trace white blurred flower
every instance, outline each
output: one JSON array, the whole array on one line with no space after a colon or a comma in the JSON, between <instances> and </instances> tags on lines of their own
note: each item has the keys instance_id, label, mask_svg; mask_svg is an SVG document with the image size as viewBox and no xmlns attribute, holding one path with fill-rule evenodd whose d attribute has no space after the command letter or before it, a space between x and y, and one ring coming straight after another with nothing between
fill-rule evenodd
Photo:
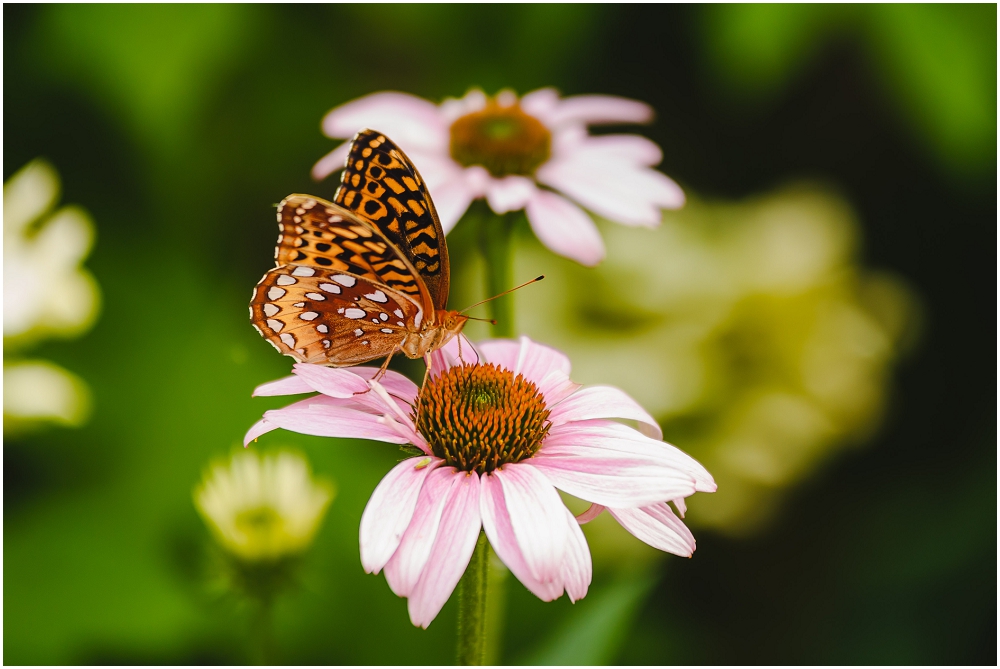
<instances>
[{"instance_id":1,"label":"white blurred flower","mask_svg":"<svg viewBox=\"0 0 1000 669\"><path fill-rule=\"evenodd\" d=\"M572 356L580 383L608 382L623 389L662 422L668 438L679 441L712 472L725 495L706 496L690 511L694 524L709 524L733 532L748 532L761 525L778 505L782 491L806 479L837 452L868 437L880 422L896 361L914 336L919 312L915 296L899 278L861 266L854 255L860 233L850 206L834 193L811 186L795 186L736 204L692 200L683 212L667 214L660 229L640 234L617 226L606 231L609 259L595 270L587 270L525 243L515 252L515 272L544 273L547 278L518 300L516 318L529 336L549 341ZM460 292L478 284L454 276L458 302L474 303L481 295ZM467 331L474 338L483 326L470 322Z\"/></svg>"},{"instance_id":2,"label":"white blurred flower","mask_svg":"<svg viewBox=\"0 0 1000 669\"><path fill-rule=\"evenodd\" d=\"M425 180L447 233L475 199L484 198L497 215L524 209L534 233L549 250L588 266L597 265L606 253L596 224L581 206L608 220L631 226L657 227L663 209L681 208L685 196L675 182L653 168L663 157L658 145L638 135L588 135L589 125L646 123L653 119L653 111L646 103L608 95L584 95L561 98L554 88L543 88L520 97L508 89L491 98L475 88L460 99L447 99L439 105L411 95L393 92L374 93L332 109L323 120L323 133L332 138L349 138L365 127L384 132L406 152ZM345 142L320 160L313 168L313 177L319 180L344 167L350 143Z\"/></svg>"},{"instance_id":3,"label":"white blurred flower","mask_svg":"<svg viewBox=\"0 0 1000 669\"><path fill-rule=\"evenodd\" d=\"M253 451L236 452L228 461L214 463L194 492L195 505L222 547L237 557L248 562L271 562L303 552L311 543L336 490L330 482L312 477L309 464L303 456L287 451L261 456Z\"/></svg>"},{"instance_id":4,"label":"white blurred flower","mask_svg":"<svg viewBox=\"0 0 1000 669\"><path fill-rule=\"evenodd\" d=\"M80 265L93 244L94 226L87 214L78 207L64 207L52 212L59 195L59 179L54 169L43 160L35 160L11 177L4 186L3 269L4 399L5 433L49 421L72 425L79 425L87 416L89 397L86 385L71 373L49 362L12 360L10 356L43 339L52 336L75 337L90 327L98 311L99 292L93 277Z\"/></svg>"},{"instance_id":5,"label":"white blurred flower","mask_svg":"<svg viewBox=\"0 0 1000 669\"><path fill-rule=\"evenodd\" d=\"M97 313L98 291L94 278L80 266L93 244L94 228L88 215L78 207L69 206L50 213L58 198L59 180L55 170L46 162L37 159L18 172L4 185L3 270L3 330L5 338L50 334L74 335L88 329Z\"/></svg>"}]
</instances>

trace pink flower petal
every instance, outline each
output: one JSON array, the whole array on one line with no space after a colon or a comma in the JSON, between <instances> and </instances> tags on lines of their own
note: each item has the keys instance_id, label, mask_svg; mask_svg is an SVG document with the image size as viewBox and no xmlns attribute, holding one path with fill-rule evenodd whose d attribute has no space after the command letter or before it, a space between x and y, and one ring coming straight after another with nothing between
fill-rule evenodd
<instances>
[{"instance_id":1,"label":"pink flower petal","mask_svg":"<svg viewBox=\"0 0 1000 669\"><path fill-rule=\"evenodd\" d=\"M662 151L657 144L643 136L623 134L594 136L579 132L579 126L559 131L560 141L553 143L555 157L602 164L611 163L620 164L634 168L658 165L662 159Z\"/></svg>"},{"instance_id":2,"label":"pink flower petal","mask_svg":"<svg viewBox=\"0 0 1000 669\"><path fill-rule=\"evenodd\" d=\"M264 419L261 419L254 424L248 431L245 436L243 442L244 447L245 447L262 435L275 429L278 429L279 426L273 424Z\"/></svg>"},{"instance_id":3,"label":"pink flower petal","mask_svg":"<svg viewBox=\"0 0 1000 669\"><path fill-rule=\"evenodd\" d=\"M513 175L498 179L491 179L486 189L486 198L490 207L495 213L500 214L523 209L535 193L537 188L532 180L522 176Z\"/></svg>"},{"instance_id":4,"label":"pink flower petal","mask_svg":"<svg viewBox=\"0 0 1000 669\"><path fill-rule=\"evenodd\" d=\"M662 439L662 431L658 424L639 404L620 389L608 386L589 386L580 390L558 404L552 407L549 419L554 426L575 421L602 418L619 418L636 420L647 429L642 431L648 436L657 439Z\"/></svg>"},{"instance_id":5,"label":"pink flower petal","mask_svg":"<svg viewBox=\"0 0 1000 669\"><path fill-rule=\"evenodd\" d=\"M381 481L372 494L361 517L360 530L360 551L362 565L367 573L377 573L384 567L398 547L403 535L411 521L420 491L428 475L444 461L430 457L415 457L400 462Z\"/></svg>"},{"instance_id":6,"label":"pink flower petal","mask_svg":"<svg viewBox=\"0 0 1000 669\"><path fill-rule=\"evenodd\" d=\"M684 518L686 513L686 503L684 498L677 498L672 500L677 510L677 514L682 518Z\"/></svg>"},{"instance_id":7,"label":"pink flower petal","mask_svg":"<svg viewBox=\"0 0 1000 669\"><path fill-rule=\"evenodd\" d=\"M691 478L697 492L715 492L716 486L710 473L696 460L671 444L649 437L630 427L608 420L593 419L553 426L539 453L547 453L553 457L562 456L594 455L598 457L615 457L640 458L683 474ZM688 495L661 496L657 501ZM618 506L633 507L632 503Z\"/></svg>"},{"instance_id":8,"label":"pink flower petal","mask_svg":"<svg viewBox=\"0 0 1000 669\"><path fill-rule=\"evenodd\" d=\"M332 138L350 138L363 129L369 128L386 134L406 152L424 150L446 151L449 142L447 126L441 116L437 106L426 100L408 94L396 92L381 92L365 96L334 108L322 120L323 133Z\"/></svg>"},{"instance_id":9,"label":"pink flower petal","mask_svg":"<svg viewBox=\"0 0 1000 669\"><path fill-rule=\"evenodd\" d=\"M520 106L524 112L537 118L547 125L560 104L558 91L554 88L548 88L538 89L523 96L520 101Z\"/></svg>"},{"instance_id":10,"label":"pink flower petal","mask_svg":"<svg viewBox=\"0 0 1000 669\"><path fill-rule=\"evenodd\" d=\"M485 192L489 177L485 170L477 165L460 171L456 170L445 182L430 191L445 233L449 233L459 221L473 200L482 196Z\"/></svg>"},{"instance_id":11,"label":"pink flower petal","mask_svg":"<svg viewBox=\"0 0 1000 669\"><path fill-rule=\"evenodd\" d=\"M313 167L311 173L314 180L321 181L331 174L344 168L349 151L351 142L344 142L320 159Z\"/></svg>"},{"instance_id":12,"label":"pink flower petal","mask_svg":"<svg viewBox=\"0 0 1000 669\"><path fill-rule=\"evenodd\" d=\"M676 209L684 204L684 195L678 185L661 173L651 169L627 166L621 163L597 163L589 161L577 161L571 156L566 156L547 163L537 170L536 177L539 181L562 192L601 216L619 223L652 227L659 225L661 218L661 209Z\"/></svg>"},{"instance_id":13,"label":"pink flower petal","mask_svg":"<svg viewBox=\"0 0 1000 669\"><path fill-rule=\"evenodd\" d=\"M562 580L567 594L572 602L578 601L586 595L592 579L592 562L588 544L582 531L574 516L567 508L563 507L565 517L568 529L567 534L567 544L562 573Z\"/></svg>"},{"instance_id":14,"label":"pink flower petal","mask_svg":"<svg viewBox=\"0 0 1000 669\"><path fill-rule=\"evenodd\" d=\"M571 370L571 364L567 356L553 348L537 343L523 335L518 341L497 339L482 342L478 347L483 356L485 362L489 362L524 376L537 384L551 373L556 371L568 376Z\"/></svg>"},{"instance_id":15,"label":"pink flower petal","mask_svg":"<svg viewBox=\"0 0 1000 669\"><path fill-rule=\"evenodd\" d=\"M262 384L255 388L252 394L253 397L266 396L275 396L299 394L316 392L314 388L308 384L305 380L297 376L293 375Z\"/></svg>"},{"instance_id":16,"label":"pink flower petal","mask_svg":"<svg viewBox=\"0 0 1000 669\"><path fill-rule=\"evenodd\" d=\"M447 98L440 104L439 111L443 120L449 125L460 117L483 109L487 103L487 97L482 90L473 88L468 91L465 96L459 99L453 98Z\"/></svg>"},{"instance_id":17,"label":"pink flower petal","mask_svg":"<svg viewBox=\"0 0 1000 669\"><path fill-rule=\"evenodd\" d=\"M369 386L359 374L353 373L344 368L333 368L320 365L304 363L296 363L293 367L294 374L303 380L315 391L320 392L331 397L349 399L360 393L364 393L369 390Z\"/></svg>"},{"instance_id":18,"label":"pink flower petal","mask_svg":"<svg viewBox=\"0 0 1000 669\"><path fill-rule=\"evenodd\" d=\"M424 484L420 490L411 521L397 549L385 566L385 577L394 593L402 597L408 597L418 582L431 553L445 507L449 499L452 488L465 476L465 472L458 472L454 468L445 466L434 469L425 479Z\"/></svg>"},{"instance_id":19,"label":"pink flower petal","mask_svg":"<svg viewBox=\"0 0 1000 669\"><path fill-rule=\"evenodd\" d=\"M595 266L605 257L604 245L595 223L583 210L564 198L552 192L539 190L526 206L527 217L534 233L545 246L557 254L569 258L586 266ZM540 168L539 172L546 169L547 165Z\"/></svg>"},{"instance_id":20,"label":"pink flower petal","mask_svg":"<svg viewBox=\"0 0 1000 669\"><path fill-rule=\"evenodd\" d=\"M582 499L606 506L629 508L649 505L662 500L688 496L707 485L699 484L692 470L698 469L711 478L695 460L664 443L650 439L627 427L608 421L594 420L561 425L552 429L539 452L529 462L545 475L556 487Z\"/></svg>"},{"instance_id":21,"label":"pink flower petal","mask_svg":"<svg viewBox=\"0 0 1000 669\"><path fill-rule=\"evenodd\" d=\"M550 601L559 597L563 590L561 584L555 581L543 582L534 577L528 567L513 531L502 488L500 481L492 474L482 475L481 512L483 526L491 545L500 559L527 589L544 601Z\"/></svg>"},{"instance_id":22,"label":"pink flower petal","mask_svg":"<svg viewBox=\"0 0 1000 669\"><path fill-rule=\"evenodd\" d=\"M571 381L567 375L558 370L554 370L547 375L541 380L536 382L537 387L543 396L548 407L552 407L556 405L579 390L582 386Z\"/></svg>"},{"instance_id":23,"label":"pink flower petal","mask_svg":"<svg viewBox=\"0 0 1000 669\"><path fill-rule=\"evenodd\" d=\"M392 370L387 370L378 382L392 395L406 402L411 403L415 401L419 389L413 381L401 374ZM370 380L379 372L379 368L369 367L350 367L342 369L357 375L366 380Z\"/></svg>"},{"instance_id":24,"label":"pink flower petal","mask_svg":"<svg viewBox=\"0 0 1000 669\"><path fill-rule=\"evenodd\" d=\"M452 367L464 364L477 364L484 359L482 355L467 337L461 333L446 344L430 354L431 360L431 375L435 376Z\"/></svg>"},{"instance_id":25,"label":"pink flower petal","mask_svg":"<svg viewBox=\"0 0 1000 669\"><path fill-rule=\"evenodd\" d=\"M567 528L564 511L565 507L552 484L531 465L518 463L507 465L491 473L501 484L513 532L530 573L538 581L560 583L561 564L565 555Z\"/></svg>"},{"instance_id":26,"label":"pink flower petal","mask_svg":"<svg viewBox=\"0 0 1000 669\"><path fill-rule=\"evenodd\" d=\"M581 525L589 523L600 515L604 511L606 507L598 504L591 504L587 510L575 517L577 522Z\"/></svg>"},{"instance_id":27,"label":"pink flower petal","mask_svg":"<svg viewBox=\"0 0 1000 669\"><path fill-rule=\"evenodd\" d=\"M646 103L621 97L605 95L580 95L563 98L555 110L550 113L547 121L553 126L574 123L580 123L588 125L614 123L647 123L653 119L653 109Z\"/></svg>"},{"instance_id":28,"label":"pink flower petal","mask_svg":"<svg viewBox=\"0 0 1000 669\"><path fill-rule=\"evenodd\" d=\"M412 624L426 629L432 622L451 595L468 566L478 538L481 526L480 513L480 479L479 474L460 472L456 483L450 490L430 555L418 581L408 598L408 609Z\"/></svg>"},{"instance_id":29,"label":"pink flower petal","mask_svg":"<svg viewBox=\"0 0 1000 669\"><path fill-rule=\"evenodd\" d=\"M662 502L648 507L623 509L607 508L613 517L627 530L642 541L656 548L679 556L690 557L694 552L696 545L693 535L681 520L677 518L666 503Z\"/></svg>"},{"instance_id":30,"label":"pink flower petal","mask_svg":"<svg viewBox=\"0 0 1000 669\"><path fill-rule=\"evenodd\" d=\"M274 426L292 431L316 436L369 439L397 444L410 443L410 439L386 424L380 416L343 405L343 401L323 396L317 396L291 405L284 408L265 412L264 419Z\"/></svg>"}]
</instances>

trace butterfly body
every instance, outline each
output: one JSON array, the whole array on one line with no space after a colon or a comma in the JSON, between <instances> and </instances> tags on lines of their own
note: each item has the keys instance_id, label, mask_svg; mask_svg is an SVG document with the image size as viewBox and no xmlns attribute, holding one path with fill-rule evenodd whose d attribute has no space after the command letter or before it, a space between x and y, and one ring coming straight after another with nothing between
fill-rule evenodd
<instances>
[{"instance_id":1,"label":"butterfly body","mask_svg":"<svg viewBox=\"0 0 1000 669\"><path fill-rule=\"evenodd\" d=\"M420 176L403 152L382 134L366 129L354 138L335 203L301 193L288 196L277 207L279 235L275 252L276 267L268 271L255 288L249 309L252 325L280 352L302 362L339 366L355 365L399 352L416 359L446 344L460 332L468 318L446 308L449 285L449 265L444 234L432 202Z\"/></svg>"}]
</instances>

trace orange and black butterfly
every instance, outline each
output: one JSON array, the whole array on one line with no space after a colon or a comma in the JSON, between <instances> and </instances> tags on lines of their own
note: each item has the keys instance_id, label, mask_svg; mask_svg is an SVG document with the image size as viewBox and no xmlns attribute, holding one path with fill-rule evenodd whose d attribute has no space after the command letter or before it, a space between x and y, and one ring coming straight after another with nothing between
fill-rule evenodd
<instances>
[{"instance_id":1,"label":"orange and black butterfly","mask_svg":"<svg viewBox=\"0 0 1000 669\"><path fill-rule=\"evenodd\" d=\"M313 196L293 194L277 205L279 232L275 253L276 267L268 271L255 288L250 305L251 323L282 354L303 362L347 367L399 352L416 359L444 345L460 332L469 317L446 309L450 269L444 232L425 184L407 156L390 139L373 130L361 130L353 140L342 179L332 203Z\"/></svg>"}]
</instances>

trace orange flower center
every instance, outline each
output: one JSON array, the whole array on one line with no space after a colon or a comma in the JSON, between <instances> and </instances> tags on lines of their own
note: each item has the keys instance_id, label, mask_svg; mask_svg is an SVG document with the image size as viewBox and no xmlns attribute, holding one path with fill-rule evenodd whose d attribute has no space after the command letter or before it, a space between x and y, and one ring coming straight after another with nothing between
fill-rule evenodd
<instances>
[{"instance_id":1,"label":"orange flower center","mask_svg":"<svg viewBox=\"0 0 1000 669\"><path fill-rule=\"evenodd\" d=\"M492 98L484 109L463 116L454 121L450 129L450 149L452 157L463 166L481 165L495 177L511 175L530 175L549 158L551 150L551 133L538 119L525 113L518 104L502 106Z\"/></svg>"},{"instance_id":2,"label":"orange flower center","mask_svg":"<svg viewBox=\"0 0 1000 669\"><path fill-rule=\"evenodd\" d=\"M533 383L493 364L456 366L426 382L417 399L414 418L417 429L427 441L434 455L443 459L447 464L464 471L489 472L505 464L518 462L536 453L549 429L549 412L541 394Z\"/></svg>"}]
</instances>

